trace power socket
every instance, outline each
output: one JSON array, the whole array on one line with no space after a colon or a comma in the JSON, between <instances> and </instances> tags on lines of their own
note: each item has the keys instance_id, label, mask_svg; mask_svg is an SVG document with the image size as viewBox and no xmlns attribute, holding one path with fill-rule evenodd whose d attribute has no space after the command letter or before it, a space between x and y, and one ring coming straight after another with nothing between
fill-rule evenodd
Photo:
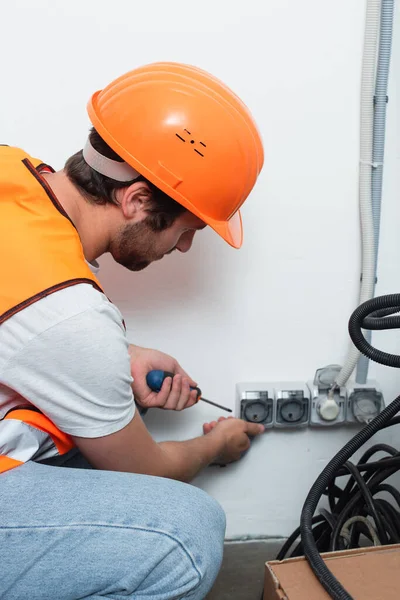
<instances>
[{"instance_id":1,"label":"power socket","mask_svg":"<svg viewBox=\"0 0 400 600\"><path fill-rule=\"evenodd\" d=\"M384 398L376 380L370 380L364 385L351 382L331 393L332 386L341 367L337 365L329 365L317 370L313 381L305 382L245 382L236 384L236 395L235 416L250 422L263 424L267 428L277 428L330 427L348 424L358 424L367 423L384 409Z\"/></svg>"},{"instance_id":2,"label":"power socket","mask_svg":"<svg viewBox=\"0 0 400 600\"><path fill-rule=\"evenodd\" d=\"M280 428L307 427L309 423L311 404L311 398L310 391L306 384L299 382L284 382L274 385L275 407L274 426Z\"/></svg>"},{"instance_id":3,"label":"power socket","mask_svg":"<svg viewBox=\"0 0 400 600\"><path fill-rule=\"evenodd\" d=\"M310 389L302 382L279 382L271 383L261 382L257 383L249 382L247 383L237 383L236 388L236 416L250 422L261 423L267 428L292 428L307 427L309 423L311 407Z\"/></svg>"},{"instance_id":4,"label":"power socket","mask_svg":"<svg viewBox=\"0 0 400 600\"><path fill-rule=\"evenodd\" d=\"M317 369L314 377L314 381L309 381L307 384L311 393L311 407L310 426L330 427L340 425L345 423L347 394L344 386L334 392L333 396L329 393L341 369L341 365L330 365Z\"/></svg>"},{"instance_id":5,"label":"power socket","mask_svg":"<svg viewBox=\"0 0 400 600\"><path fill-rule=\"evenodd\" d=\"M346 388L342 387L337 391L334 394L333 398L337 405L337 415L333 418L329 418L329 414L324 412L324 405L328 399L328 391L319 391L317 386L314 386L313 382L307 382L311 392L311 407L310 426L332 427L345 423L346 407Z\"/></svg>"},{"instance_id":6,"label":"power socket","mask_svg":"<svg viewBox=\"0 0 400 600\"><path fill-rule=\"evenodd\" d=\"M383 394L376 380L367 380L367 384L359 384L352 381L347 383L347 402L346 421L351 424L368 423L380 413L385 407Z\"/></svg>"},{"instance_id":7,"label":"power socket","mask_svg":"<svg viewBox=\"0 0 400 600\"><path fill-rule=\"evenodd\" d=\"M236 386L236 409L235 413L237 417L250 422L263 424L267 428L273 427L274 415L274 390L268 383L238 383Z\"/></svg>"}]
</instances>

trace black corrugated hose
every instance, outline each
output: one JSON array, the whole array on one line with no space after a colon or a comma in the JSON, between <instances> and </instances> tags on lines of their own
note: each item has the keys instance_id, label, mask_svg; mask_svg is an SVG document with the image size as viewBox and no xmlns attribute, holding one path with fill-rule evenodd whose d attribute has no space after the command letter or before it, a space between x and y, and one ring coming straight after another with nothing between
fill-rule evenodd
<instances>
[{"instance_id":1,"label":"black corrugated hose","mask_svg":"<svg viewBox=\"0 0 400 600\"><path fill-rule=\"evenodd\" d=\"M300 522L300 529L303 551L314 573L330 596L336 600L352 600L351 596L334 576L321 558L313 533L313 515L322 496L351 456L379 430L392 424L398 423L399 419L392 419L400 410L400 395L391 403L382 412L343 447L324 469L313 485L307 497L302 510ZM364 303L355 310L349 321L349 333L354 344L362 353L375 362L392 367L400 367L400 356L389 354L374 348L367 342L361 329L379 330L400 328L400 316L388 316L400 312L400 294L394 294L375 298Z\"/></svg>"},{"instance_id":2,"label":"black corrugated hose","mask_svg":"<svg viewBox=\"0 0 400 600\"><path fill-rule=\"evenodd\" d=\"M338 470L324 493L328 498L330 510L321 507L319 516L314 516L312 521L314 538L319 552L325 552L359 547L362 542L361 535L366 536L371 542L380 545L400 543L400 492L391 485L384 483L393 473L400 470L400 452L391 446L381 443L373 446L364 453L357 465L347 461L342 469ZM304 555L302 540L295 544L300 534L299 526L281 548L276 558L281 561L287 557L298 557ZM385 492L394 500L394 506L381 499L375 497ZM389 455L379 460L368 461L378 453ZM351 475L344 487L339 486L340 478ZM343 534L344 525L350 535L345 541ZM392 419L390 425L398 424L398 419ZM372 516L373 522L367 519Z\"/></svg>"}]
</instances>

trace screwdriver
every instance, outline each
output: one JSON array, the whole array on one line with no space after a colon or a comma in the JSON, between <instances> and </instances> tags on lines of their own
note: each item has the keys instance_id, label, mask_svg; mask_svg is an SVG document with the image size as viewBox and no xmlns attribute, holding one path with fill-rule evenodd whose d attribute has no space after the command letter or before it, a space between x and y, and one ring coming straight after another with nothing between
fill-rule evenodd
<instances>
[{"instance_id":1,"label":"screwdriver","mask_svg":"<svg viewBox=\"0 0 400 600\"><path fill-rule=\"evenodd\" d=\"M173 373L167 371L157 370L152 370L147 374L146 379L147 384L149 388L156 392L159 392L165 379L169 377L171 378L175 377ZM228 412L232 412L231 409L218 404L202 397L202 393L199 387L190 387L191 390L195 389L197 392L197 397L205 402L223 410Z\"/></svg>"}]
</instances>

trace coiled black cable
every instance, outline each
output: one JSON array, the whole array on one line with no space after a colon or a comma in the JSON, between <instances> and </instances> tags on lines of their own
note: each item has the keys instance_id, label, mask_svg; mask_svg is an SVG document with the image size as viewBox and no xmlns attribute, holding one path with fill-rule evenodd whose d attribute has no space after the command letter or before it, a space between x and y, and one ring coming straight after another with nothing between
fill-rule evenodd
<instances>
[{"instance_id":1,"label":"coiled black cable","mask_svg":"<svg viewBox=\"0 0 400 600\"><path fill-rule=\"evenodd\" d=\"M371 480L368 487L368 491L363 488L357 491L354 495L348 502L338 518L335 529L332 534L331 544L329 550L334 551L340 549L338 545L338 541L341 529L348 518L352 515L354 510L362 498L371 497L376 494L379 484L396 472L398 468L394 469L383 469L383 471L377 473ZM386 520L385 525L385 529L390 533L389 538L385 537L386 541L380 539L380 543L383 545L389 543L395 543L396 535L393 531L393 527L391 522ZM375 510L379 510L379 506L378 501L374 500ZM400 515L397 515L397 520L400 520Z\"/></svg>"},{"instance_id":2,"label":"coiled black cable","mask_svg":"<svg viewBox=\"0 0 400 600\"><path fill-rule=\"evenodd\" d=\"M377 493L386 491L389 495L391 495L396 502L400 510L400 492L393 487L393 486L386 484L381 484L377 489Z\"/></svg>"},{"instance_id":3,"label":"coiled black cable","mask_svg":"<svg viewBox=\"0 0 400 600\"><path fill-rule=\"evenodd\" d=\"M328 464L319 476L309 492L302 510L300 522L300 529L305 555L313 571L329 594L336 600L353 600L333 575L323 561L316 546L312 531L312 518L323 493L338 469L366 442L377 432L381 429L381 425L390 420L400 409L400 396L398 396L387 408L346 444Z\"/></svg>"},{"instance_id":4,"label":"coiled black cable","mask_svg":"<svg viewBox=\"0 0 400 600\"><path fill-rule=\"evenodd\" d=\"M345 467L340 468L335 474L334 478L324 493L328 498L331 512L325 508L321 508L319 516L314 516L312 522L314 539L319 552L342 549L342 547L353 548L359 547L360 535L366 536L374 544L378 538L378 544L382 545L383 541L376 535L371 535L371 530L375 527L372 520L367 524L368 515L375 510L379 512L389 543L396 539L400 530L400 492L391 485L382 482L400 469L400 456L396 449L386 444L377 444L362 455L357 465L347 462ZM304 554L301 540L289 554L289 552L301 533L298 527L288 539L277 556L277 560L282 560L287 556L300 556ZM354 521L350 529L351 533L350 539L343 547L342 532L343 526L348 524L350 520ZM375 496L381 496L383 492L392 497L393 508L387 508L386 502L382 505ZM383 453L390 456L373 462L366 462L378 453ZM350 470L353 474L344 487L340 487L340 479L348 475ZM372 502L374 509L368 509Z\"/></svg>"},{"instance_id":5,"label":"coiled black cable","mask_svg":"<svg viewBox=\"0 0 400 600\"><path fill-rule=\"evenodd\" d=\"M298 527L289 537L281 549L277 557L277 560L283 560L291 547L298 537L300 533L300 527ZM321 523L325 520L323 516L314 516L312 519L312 523L313 525Z\"/></svg>"},{"instance_id":6,"label":"coiled black cable","mask_svg":"<svg viewBox=\"0 0 400 600\"><path fill-rule=\"evenodd\" d=\"M364 303L355 310L349 320L349 334L355 346L366 356L375 362L388 366L400 368L400 356L387 353L374 348L365 338L361 329L378 330L400 328L400 316L394 317L387 317L386 315L400 312L400 293L374 298Z\"/></svg>"},{"instance_id":7,"label":"coiled black cable","mask_svg":"<svg viewBox=\"0 0 400 600\"><path fill-rule=\"evenodd\" d=\"M301 541L305 555L314 573L330 596L336 600L352 600L351 596L329 570L320 555L313 532L313 516L321 498L334 479L338 471L362 445L381 429L399 422L395 415L400 411L400 395L389 405L372 421L343 447L324 469L313 485L307 497L302 510L300 522ZM353 313L349 321L349 332L354 345L366 356L377 363L393 367L400 367L400 356L389 354L375 348L368 343L363 334L362 329L381 330L387 329L400 328L400 316L389 316L400 311L400 293L372 299L359 306ZM379 507L381 526L390 530L388 534L390 539L398 536L390 522L389 512L386 505L381 502L374 505L375 512ZM350 504L356 505L358 499L365 491L364 487L352 497ZM336 536L338 536L342 525L343 516L336 522ZM393 467L394 471L390 468L386 471L382 480L387 478L386 474L396 471L398 467ZM379 477L373 476L374 484L378 485Z\"/></svg>"},{"instance_id":8,"label":"coiled black cable","mask_svg":"<svg viewBox=\"0 0 400 600\"><path fill-rule=\"evenodd\" d=\"M383 543L387 543L388 540L385 529L382 522L381 516L374 503L371 495L363 478L360 474L356 467L351 463L347 461L344 466L347 468L357 483L359 487L361 492L366 500L366 507L368 510L369 514L373 517L379 538Z\"/></svg>"}]
</instances>

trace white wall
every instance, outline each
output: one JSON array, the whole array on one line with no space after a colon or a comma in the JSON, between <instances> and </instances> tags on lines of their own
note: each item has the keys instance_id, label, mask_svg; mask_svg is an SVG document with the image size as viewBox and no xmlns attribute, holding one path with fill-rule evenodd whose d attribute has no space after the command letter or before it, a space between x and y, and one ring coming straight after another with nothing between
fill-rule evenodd
<instances>
[{"instance_id":1,"label":"white wall","mask_svg":"<svg viewBox=\"0 0 400 600\"><path fill-rule=\"evenodd\" d=\"M175 60L195 64L224 79L250 106L260 126L265 144L265 168L253 193L244 207L245 245L239 253L226 245L210 231L200 233L189 255L173 255L138 274L130 274L104 257L101 280L110 296L125 314L130 339L135 343L155 347L175 355L200 384L206 396L233 407L235 382L248 380L309 380L319 366L343 360L347 349L347 320L356 303L359 274L359 232L357 200L360 78L365 2L306 0L227 0L194 2L151 0L146 2L91 0L62 2L16 0L2 4L0 24L1 82L0 141L19 146L61 169L65 158L83 146L89 124L84 107L90 94L130 68L156 60ZM241 462L225 469L209 468L195 481L221 502L228 515L228 537L286 535L297 525L301 504L310 485L330 457L350 436L349 429L266 433ZM390 91L382 224L382 240L378 294L399 291L400 203L398 199L400 156L398 101L396 106L395 71L400 67L400 27L398 10ZM148 417L149 427L159 439L183 439L200 433L202 422L217 417L220 413L204 404L180 415L155 412ZM372 366L371 373L379 378L388 401L398 393L399 374L387 368ZM377 335L373 339L388 351L400 351L398 336L394 332Z\"/></svg>"}]
</instances>

